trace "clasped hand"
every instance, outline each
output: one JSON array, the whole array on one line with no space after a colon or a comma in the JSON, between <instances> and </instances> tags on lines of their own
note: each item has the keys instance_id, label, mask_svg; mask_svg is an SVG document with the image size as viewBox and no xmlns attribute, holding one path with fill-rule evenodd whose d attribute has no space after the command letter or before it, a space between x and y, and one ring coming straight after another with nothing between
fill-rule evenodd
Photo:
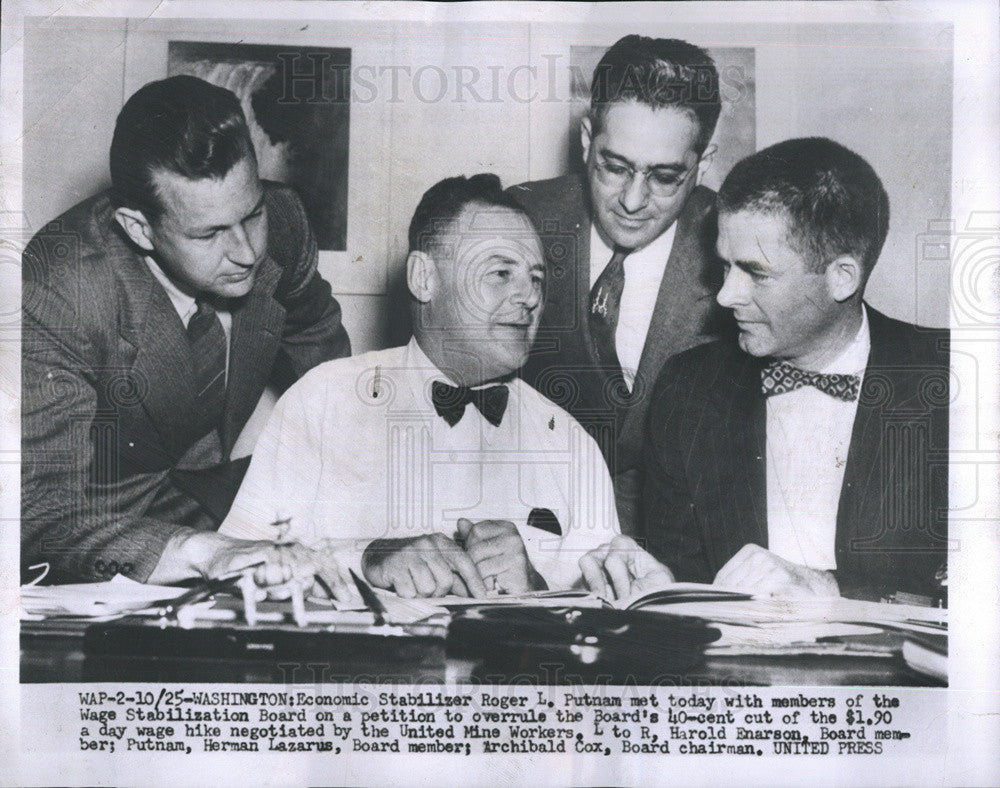
<instances>
[{"instance_id":1,"label":"clasped hand","mask_svg":"<svg viewBox=\"0 0 1000 788\"><path fill-rule=\"evenodd\" d=\"M331 555L296 543L238 539L213 532L180 532L170 540L148 582L153 583L169 583L199 575L205 578L218 578L253 567L251 575L258 589L258 598L288 599L293 593L327 596L316 577L322 577L337 601L353 604L360 601L360 596L346 572Z\"/></svg>"},{"instance_id":2,"label":"clasped hand","mask_svg":"<svg viewBox=\"0 0 1000 788\"><path fill-rule=\"evenodd\" d=\"M514 523L503 520L485 520L474 523L468 519L459 518L455 538L436 533L407 538L373 540L366 549L362 559L362 566L366 579L375 586L393 590L403 598L444 596L450 594L483 598L491 592L519 594L546 586L529 561L524 544Z\"/></svg>"}]
</instances>

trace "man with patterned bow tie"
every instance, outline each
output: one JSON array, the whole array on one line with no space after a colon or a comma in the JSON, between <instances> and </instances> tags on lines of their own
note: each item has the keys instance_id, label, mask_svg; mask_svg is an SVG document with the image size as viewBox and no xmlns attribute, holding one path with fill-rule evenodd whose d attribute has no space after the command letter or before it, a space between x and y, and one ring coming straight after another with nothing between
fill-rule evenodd
<instances>
[{"instance_id":1,"label":"man with patterned bow tie","mask_svg":"<svg viewBox=\"0 0 1000 788\"><path fill-rule=\"evenodd\" d=\"M857 154L826 138L808 138L780 142L736 164L719 191L718 251L727 271L717 301L733 311L739 328L738 344L723 341L696 348L670 360L653 394L645 454L647 472L642 501L645 546L680 580L710 581L760 594L838 594L870 598L898 591L933 595L936 572L946 559L949 331L922 328L885 317L863 302L864 287L885 241L889 216L888 196L872 167ZM592 586L602 583L602 567L624 589L630 576L666 568L652 567L647 555L636 561L634 541L620 539L585 559Z\"/></svg>"},{"instance_id":2,"label":"man with patterned bow tie","mask_svg":"<svg viewBox=\"0 0 1000 788\"><path fill-rule=\"evenodd\" d=\"M526 359L538 326L545 273L538 236L520 208L503 193L496 175L448 178L426 191L410 224L407 275L415 335L407 345L323 364L291 388L278 404L254 452L254 459L221 532L240 538L262 538L274 517L291 518L289 537L333 555L344 570L353 569L376 587L391 589L405 597L456 594L480 597L491 591L515 593L544 588L566 589L581 581L579 558L618 533L611 480L597 444L570 415L513 375Z\"/></svg>"},{"instance_id":3,"label":"man with patterned bow tie","mask_svg":"<svg viewBox=\"0 0 1000 788\"><path fill-rule=\"evenodd\" d=\"M731 318L713 299L718 287L712 247L714 240L714 192L699 183L713 157L715 146L710 144L721 110L719 75L712 59L703 49L684 41L628 35L609 48L593 72L590 111L581 121L580 134L584 165L580 172L514 186L509 192L523 206L540 233L548 267L545 310L536 342L521 374L524 379L567 409L597 437L613 477L622 532L635 534L643 434L652 386L669 356L732 332Z\"/></svg>"}]
</instances>

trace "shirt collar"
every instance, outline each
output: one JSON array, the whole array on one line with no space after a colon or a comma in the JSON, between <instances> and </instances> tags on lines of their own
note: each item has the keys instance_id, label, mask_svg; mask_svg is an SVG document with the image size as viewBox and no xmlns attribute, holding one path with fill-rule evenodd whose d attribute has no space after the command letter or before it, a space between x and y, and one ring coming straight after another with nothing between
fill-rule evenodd
<instances>
[{"instance_id":1,"label":"shirt collar","mask_svg":"<svg viewBox=\"0 0 1000 788\"><path fill-rule=\"evenodd\" d=\"M433 381L441 381L455 387L460 387L450 376L440 369L436 365L425 353L414 335L406 346L405 360L406 369L413 371L419 379L421 385L428 389ZM495 380L469 387L474 390L482 388L489 388L496 385L506 385L510 388L511 384L516 380L516 375L502 381Z\"/></svg>"},{"instance_id":2,"label":"shirt collar","mask_svg":"<svg viewBox=\"0 0 1000 788\"><path fill-rule=\"evenodd\" d=\"M190 319L198 309L195 298L183 292L176 285L150 256L145 256L144 259L151 272L164 289L179 316L186 327Z\"/></svg>"},{"instance_id":3,"label":"shirt collar","mask_svg":"<svg viewBox=\"0 0 1000 788\"><path fill-rule=\"evenodd\" d=\"M826 374L845 374L862 375L867 365L870 349L870 335L869 324L866 307L862 303L862 322L855 337L844 349L839 355L823 368L820 372Z\"/></svg>"},{"instance_id":4,"label":"shirt collar","mask_svg":"<svg viewBox=\"0 0 1000 788\"><path fill-rule=\"evenodd\" d=\"M428 387L432 381L439 380L453 386L458 386L451 378L434 364L420 346L414 335L409 341L406 347L406 368L411 370L418 376L423 387Z\"/></svg>"},{"instance_id":5,"label":"shirt collar","mask_svg":"<svg viewBox=\"0 0 1000 788\"><path fill-rule=\"evenodd\" d=\"M649 271L651 279L659 280L666 265L672 248L677 225L676 220L659 236L646 246L627 255L624 262L627 277L631 278L633 270ZM604 241L597 229L596 224L592 222L590 237L591 258L604 259L605 263L611 259L613 251ZM591 271L591 284L592 286L603 270L603 266Z\"/></svg>"}]
</instances>

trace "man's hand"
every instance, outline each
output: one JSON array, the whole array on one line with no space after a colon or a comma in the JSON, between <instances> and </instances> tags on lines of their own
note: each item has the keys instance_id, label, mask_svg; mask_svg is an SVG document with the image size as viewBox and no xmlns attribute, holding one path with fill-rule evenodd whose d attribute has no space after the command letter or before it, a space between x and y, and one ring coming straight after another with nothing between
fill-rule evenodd
<instances>
[{"instance_id":1,"label":"man's hand","mask_svg":"<svg viewBox=\"0 0 1000 788\"><path fill-rule=\"evenodd\" d=\"M330 556L319 553L297 543L278 544L265 540L242 540L211 532L181 532L170 539L148 583L170 583L196 576L215 578L258 564L251 575L264 595L279 599L289 598L294 587L301 588L304 594L326 595L321 589L315 587L317 573L321 573L338 601L353 603L361 599L352 583L348 583L336 561Z\"/></svg>"},{"instance_id":2,"label":"man's hand","mask_svg":"<svg viewBox=\"0 0 1000 788\"><path fill-rule=\"evenodd\" d=\"M829 597L839 596L839 585L831 572L812 569L786 560L756 544L747 544L720 569L714 580L714 584L758 595L784 597L816 596Z\"/></svg>"},{"instance_id":3,"label":"man's hand","mask_svg":"<svg viewBox=\"0 0 1000 788\"><path fill-rule=\"evenodd\" d=\"M590 590L605 598L624 599L634 594L656 589L674 582L674 577L668 568L659 562L637 544L632 538L625 536L616 536L609 542L585 554L579 562L585 583Z\"/></svg>"},{"instance_id":4,"label":"man's hand","mask_svg":"<svg viewBox=\"0 0 1000 788\"><path fill-rule=\"evenodd\" d=\"M366 579L375 586L394 590L401 598L434 597L454 594L479 598L486 596L486 589L483 580L472 559L456 542L442 534L436 533L401 539L376 539L369 544L362 557L362 568Z\"/></svg>"},{"instance_id":5,"label":"man's hand","mask_svg":"<svg viewBox=\"0 0 1000 788\"><path fill-rule=\"evenodd\" d=\"M547 588L544 580L529 562L524 544L513 522L502 520L485 520L474 523L464 517L457 521L458 535L480 575L492 590L513 594L520 594Z\"/></svg>"}]
</instances>

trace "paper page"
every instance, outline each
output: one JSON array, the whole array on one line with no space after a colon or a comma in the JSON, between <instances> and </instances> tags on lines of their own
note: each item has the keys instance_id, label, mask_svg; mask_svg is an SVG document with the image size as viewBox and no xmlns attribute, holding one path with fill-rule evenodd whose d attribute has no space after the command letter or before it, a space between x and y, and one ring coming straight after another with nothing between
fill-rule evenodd
<instances>
[{"instance_id":1,"label":"paper page","mask_svg":"<svg viewBox=\"0 0 1000 788\"><path fill-rule=\"evenodd\" d=\"M55 585L44 586L36 585L20 587L21 608L30 615L110 616L139 610L149 607L152 603L175 598L187 592L188 588L143 584L117 574L113 579L102 583Z\"/></svg>"}]
</instances>

